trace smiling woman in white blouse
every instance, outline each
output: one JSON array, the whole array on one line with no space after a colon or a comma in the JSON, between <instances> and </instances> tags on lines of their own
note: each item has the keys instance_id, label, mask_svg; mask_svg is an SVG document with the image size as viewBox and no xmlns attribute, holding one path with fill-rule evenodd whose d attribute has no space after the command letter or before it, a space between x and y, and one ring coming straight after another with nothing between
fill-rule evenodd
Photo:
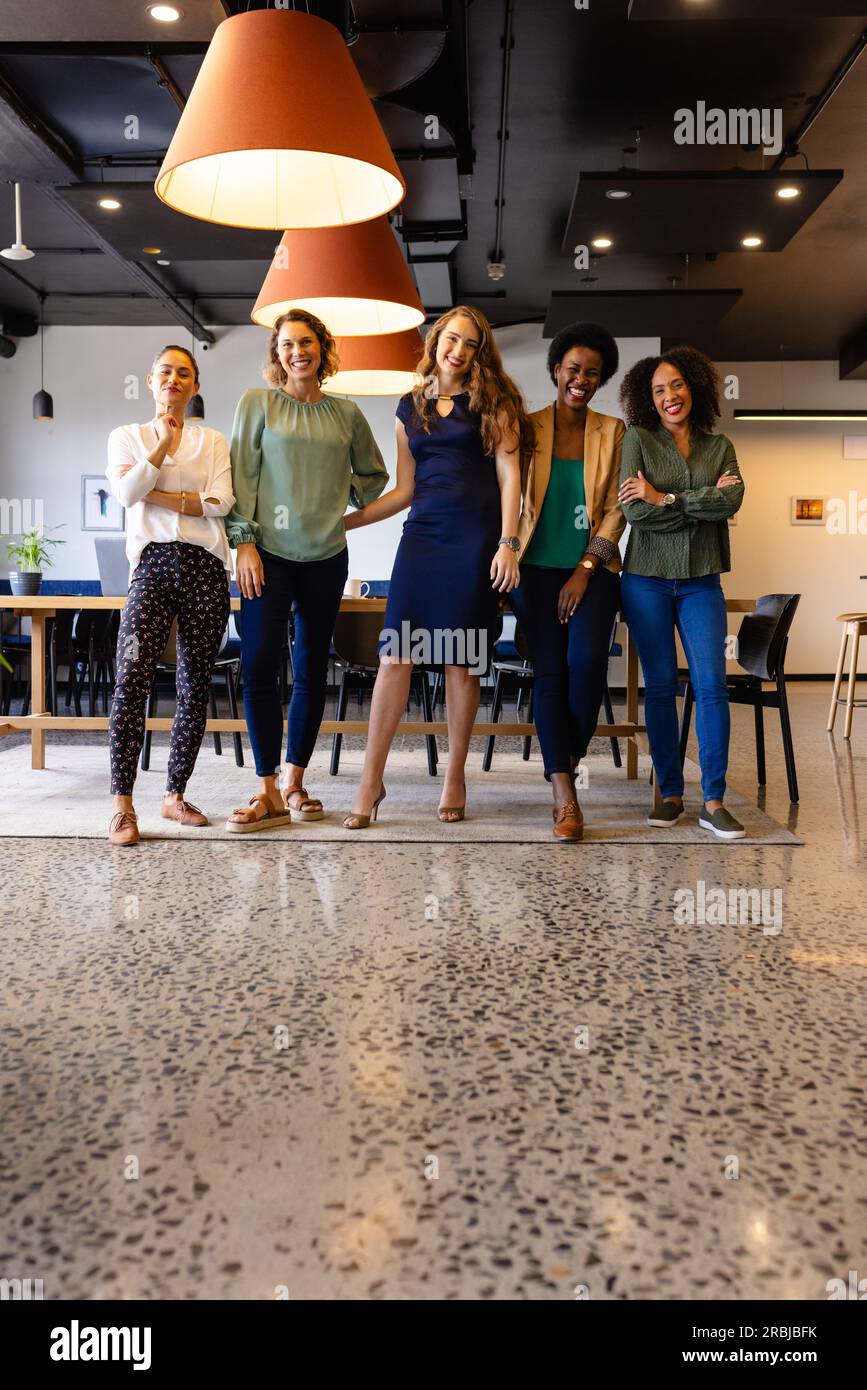
<instances>
[{"instance_id":1,"label":"smiling woman in white blouse","mask_svg":"<svg viewBox=\"0 0 867 1390\"><path fill-rule=\"evenodd\" d=\"M199 386L198 366L191 352L172 344L158 352L146 381L155 401L155 415L149 423L120 426L109 435L107 475L113 494L127 510L127 554L130 564L129 594L121 617L117 650L117 678L109 725L113 811L108 840L121 846L138 843L139 833L131 795L144 736L146 702L158 660L164 651L173 621L177 618L177 695L162 816L186 826L207 826L207 818L183 797L204 733L213 668L230 612L229 581L231 563L223 518L234 505L228 445L223 435L209 426L185 424L185 408Z\"/></svg>"}]
</instances>

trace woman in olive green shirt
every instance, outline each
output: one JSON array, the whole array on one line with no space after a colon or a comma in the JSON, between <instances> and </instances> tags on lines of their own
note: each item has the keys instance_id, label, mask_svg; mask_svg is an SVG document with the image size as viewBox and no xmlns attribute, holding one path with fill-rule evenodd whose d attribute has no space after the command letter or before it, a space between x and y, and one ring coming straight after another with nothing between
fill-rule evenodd
<instances>
[{"instance_id":1,"label":"woman in olive green shirt","mask_svg":"<svg viewBox=\"0 0 867 1390\"><path fill-rule=\"evenodd\" d=\"M389 475L366 419L354 402L321 393L321 382L338 369L334 341L323 323L307 311L292 309L274 323L264 375L270 389L247 390L237 407L230 449L235 506L225 520L229 544L237 550L237 580L241 595L241 633L245 715L261 788L246 807L235 810L226 827L242 833L289 823L293 811L300 820L322 819L322 802L307 796L302 779L315 745L324 708L330 643L349 567L343 519L348 503L361 508L381 495ZM278 687L279 660L294 603L294 676L288 714L287 780L282 792L278 785L283 719Z\"/></svg>"},{"instance_id":2,"label":"woman in olive green shirt","mask_svg":"<svg viewBox=\"0 0 867 1390\"><path fill-rule=\"evenodd\" d=\"M651 814L648 824L671 828L684 813L684 782L679 751L675 630L681 637L696 698L696 716L704 802L698 824L724 840L741 839L746 831L723 806L730 731L725 659L728 616L719 576L730 569L728 519L742 504L744 488L731 440L712 431L719 416L719 378L711 361L695 348L680 347L659 357L642 358L627 374L621 386L621 399L628 424L622 450L619 500L631 528L621 579L622 608L638 650L644 676L646 725L662 803Z\"/></svg>"}]
</instances>

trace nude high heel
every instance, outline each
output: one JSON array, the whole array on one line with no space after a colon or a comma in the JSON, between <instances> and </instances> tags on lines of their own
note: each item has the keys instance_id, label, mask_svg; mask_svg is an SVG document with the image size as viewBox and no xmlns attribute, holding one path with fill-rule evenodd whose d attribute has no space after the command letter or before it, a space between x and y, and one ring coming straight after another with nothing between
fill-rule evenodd
<instances>
[{"instance_id":1,"label":"nude high heel","mask_svg":"<svg viewBox=\"0 0 867 1390\"><path fill-rule=\"evenodd\" d=\"M343 820L343 828L350 830L357 830L368 828L372 822L377 820L379 806L386 796L386 790L383 782L379 795L373 803L372 812L370 816L359 813L351 813Z\"/></svg>"}]
</instances>

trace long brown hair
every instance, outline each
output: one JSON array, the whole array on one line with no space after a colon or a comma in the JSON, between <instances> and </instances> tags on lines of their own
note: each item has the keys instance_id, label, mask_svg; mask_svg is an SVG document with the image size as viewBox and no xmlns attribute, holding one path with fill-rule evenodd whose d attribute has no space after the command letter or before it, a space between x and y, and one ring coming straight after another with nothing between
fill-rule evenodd
<instances>
[{"instance_id":1,"label":"long brown hair","mask_svg":"<svg viewBox=\"0 0 867 1390\"><path fill-rule=\"evenodd\" d=\"M517 433L522 464L535 450L535 433L529 420L521 391L505 371L489 322L478 310L460 304L444 313L427 331L421 360L417 369L421 381L411 390L416 411L426 432L430 430L430 382L436 382L436 354L441 333L454 316L463 315L472 320L479 331L480 343L465 382L470 409L481 415L481 435L485 452L493 455L501 441L503 432L497 417L504 412L508 426Z\"/></svg>"},{"instance_id":2,"label":"long brown hair","mask_svg":"<svg viewBox=\"0 0 867 1390\"><path fill-rule=\"evenodd\" d=\"M300 321L306 323L313 331L319 341L320 349L320 362L317 373L319 383L339 370L339 360L334 339L324 323L308 310L293 308L278 317L273 326L266 360L263 370L263 376L270 387L282 387L287 379L287 375L278 357L277 350L280 328L288 321Z\"/></svg>"}]
</instances>

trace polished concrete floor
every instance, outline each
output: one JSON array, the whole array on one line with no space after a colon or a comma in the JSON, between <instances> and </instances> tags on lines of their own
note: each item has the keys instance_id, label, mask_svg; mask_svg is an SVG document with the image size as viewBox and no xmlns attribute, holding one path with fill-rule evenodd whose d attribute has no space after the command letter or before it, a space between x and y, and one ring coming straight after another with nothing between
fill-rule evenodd
<instances>
[{"instance_id":1,"label":"polished concrete floor","mask_svg":"<svg viewBox=\"0 0 867 1390\"><path fill-rule=\"evenodd\" d=\"M768 712L769 782L764 808L805 840L804 846L597 846L365 844L261 844L241 856L231 843L158 843L129 852L95 842L2 840L3 926L0 954L0 1277L42 1278L45 1298L540 1299L825 1298L829 1278L867 1277L865 1054L867 1000L867 710L857 711L852 745L824 733L829 686L804 683L791 688L802 805L790 809L774 713ZM755 797L751 712L735 708L731 784ZM732 895L721 919L710 895L715 887L766 890L767 915L757 922ZM24 815L38 816L37 779Z\"/></svg>"}]
</instances>

